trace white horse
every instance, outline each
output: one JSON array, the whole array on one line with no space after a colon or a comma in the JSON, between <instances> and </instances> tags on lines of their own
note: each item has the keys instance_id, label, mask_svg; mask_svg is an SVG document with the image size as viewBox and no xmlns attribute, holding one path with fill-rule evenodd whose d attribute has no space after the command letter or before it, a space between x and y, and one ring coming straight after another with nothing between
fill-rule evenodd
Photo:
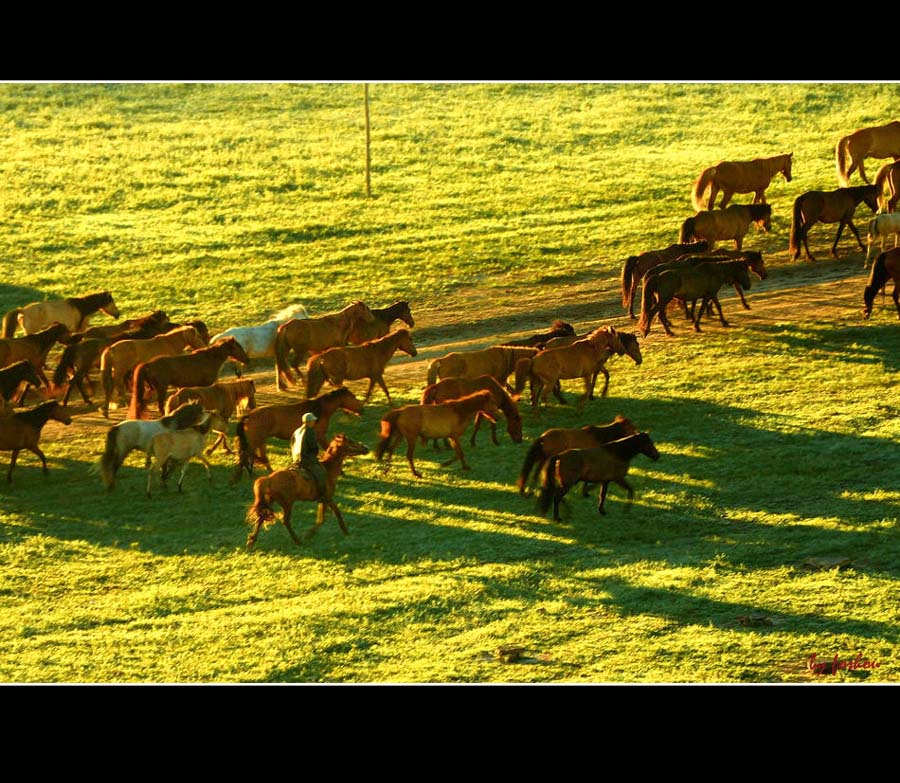
<instances>
[{"instance_id":1,"label":"white horse","mask_svg":"<svg viewBox=\"0 0 900 783\"><path fill-rule=\"evenodd\" d=\"M210 340L210 346L225 337L234 337L251 359L267 357L274 357L274 341L279 326L292 318L300 318L305 319L309 317L304 306L299 304L294 304L284 308L272 316L271 320L257 326L241 327L234 327L214 336Z\"/></svg>"},{"instance_id":2,"label":"white horse","mask_svg":"<svg viewBox=\"0 0 900 783\"><path fill-rule=\"evenodd\" d=\"M216 412L207 412L198 424L178 430L164 430L155 435L147 449L148 459L152 456L153 462L148 468L146 495L151 498L151 484L154 471L160 471L163 483L165 484L165 467L168 460L181 461L183 465L178 481L178 491L182 492L182 484L188 464L194 458L199 459L205 466L209 482L212 482L210 464L203 454L205 443L210 432L224 430L227 426L224 418Z\"/></svg>"},{"instance_id":3,"label":"white horse","mask_svg":"<svg viewBox=\"0 0 900 783\"><path fill-rule=\"evenodd\" d=\"M866 256L864 260L864 269L868 266L874 241L879 238L881 239L881 251L884 251L885 238L894 235L894 247L896 248L900 239L900 213L895 212L893 213L883 213L879 214L868 223L867 248Z\"/></svg>"}]
</instances>

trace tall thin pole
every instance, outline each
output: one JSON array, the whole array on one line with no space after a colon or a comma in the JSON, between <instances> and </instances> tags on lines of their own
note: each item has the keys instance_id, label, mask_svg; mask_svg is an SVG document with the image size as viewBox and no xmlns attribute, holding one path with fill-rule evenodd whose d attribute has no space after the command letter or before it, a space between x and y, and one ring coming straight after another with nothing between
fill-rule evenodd
<instances>
[{"instance_id":1,"label":"tall thin pole","mask_svg":"<svg viewBox=\"0 0 900 783\"><path fill-rule=\"evenodd\" d=\"M370 175L371 165L370 140L370 126L369 103L369 86L366 82L364 86L365 120L366 142L366 193L367 197L371 198L371 179Z\"/></svg>"}]
</instances>

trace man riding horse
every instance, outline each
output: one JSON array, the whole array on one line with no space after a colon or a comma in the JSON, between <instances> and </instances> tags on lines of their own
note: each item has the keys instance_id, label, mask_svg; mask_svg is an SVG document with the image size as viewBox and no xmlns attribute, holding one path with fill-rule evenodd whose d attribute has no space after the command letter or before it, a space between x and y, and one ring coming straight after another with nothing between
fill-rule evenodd
<instances>
[{"instance_id":1,"label":"man riding horse","mask_svg":"<svg viewBox=\"0 0 900 783\"><path fill-rule=\"evenodd\" d=\"M319 500L326 501L332 499L329 492L326 472L319 461L318 456L319 447L316 434L313 426L317 420L316 416L310 412L306 412L302 418L302 424L294 432L291 438L291 453L293 461L290 469L298 471L304 470L315 483L318 491Z\"/></svg>"}]
</instances>

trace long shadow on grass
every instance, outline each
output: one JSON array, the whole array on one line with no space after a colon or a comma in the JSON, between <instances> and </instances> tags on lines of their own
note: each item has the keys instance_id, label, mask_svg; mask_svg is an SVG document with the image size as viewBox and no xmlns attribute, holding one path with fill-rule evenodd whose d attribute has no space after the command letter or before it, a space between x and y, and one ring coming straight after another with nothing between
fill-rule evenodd
<instances>
[{"instance_id":1,"label":"long shadow on grass","mask_svg":"<svg viewBox=\"0 0 900 783\"><path fill-rule=\"evenodd\" d=\"M13 308L20 307L35 302L43 301L46 297L45 293L41 290L26 286L21 286L4 283L0 283L0 318Z\"/></svg>"}]
</instances>

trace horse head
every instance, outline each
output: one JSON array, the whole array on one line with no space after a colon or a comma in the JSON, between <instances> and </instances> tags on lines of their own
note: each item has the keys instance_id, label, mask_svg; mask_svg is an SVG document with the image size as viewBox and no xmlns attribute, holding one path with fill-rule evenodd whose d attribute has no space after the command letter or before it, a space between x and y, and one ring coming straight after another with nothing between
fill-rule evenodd
<instances>
[{"instance_id":1,"label":"horse head","mask_svg":"<svg viewBox=\"0 0 900 783\"><path fill-rule=\"evenodd\" d=\"M786 182L791 182L792 178L792 172L791 174L792 164L792 159L793 153L789 153L789 154L785 156L785 163L781 170L781 172L785 178Z\"/></svg>"},{"instance_id":2,"label":"horse head","mask_svg":"<svg viewBox=\"0 0 900 783\"><path fill-rule=\"evenodd\" d=\"M397 330L402 334L398 339L397 348L412 357L417 356L417 351L413 343L412 338L408 330Z\"/></svg>"},{"instance_id":3,"label":"horse head","mask_svg":"<svg viewBox=\"0 0 900 783\"><path fill-rule=\"evenodd\" d=\"M873 185L863 187L863 200L873 213L877 213L880 208L879 195L880 197L879 189L874 185Z\"/></svg>"},{"instance_id":4,"label":"horse head","mask_svg":"<svg viewBox=\"0 0 900 783\"><path fill-rule=\"evenodd\" d=\"M326 393L332 396L335 402L335 408L339 408L351 414L359 416L363 408L363 402L356 397L353 392L345 387L340 387L339 389Z\"/></svg>"},{"instance_id":5,"label":"horse head","mask_svg":"<svg viewBox=\"0 0 900 783\"><path fill-rule=\"evenodd\" d=\"M406 323L410 328L414 328L415 324L409 305L408 301L401 301L401 308L397 317Z\"/></svg>"},{"instance_id":6,"label":"horse head","mask_svg":"<svg viewBox=\"0 0 900 783\"><path fill-rule=\"evenodd\" d=\"M660 454L653 443L648 433L644 432L640 434L640 440L641 444L640 453L642 453L655 461L659 460Z\"/></svg>"},{"instance_id":7,"label":"horse head","mask_svg":"<svg viewBox=\"0 0 900 783\"><path fill-rule=\"evenodd\" d=\"M767 272L762 255L757 251L746 251L744 256L748 263L749 267L761 280L765 280L767 277Z\"/></svg>"},{"instance_id":8,"label":"horse head","mask_svg":"<svg viewBox=\"0 0 900 783\"><path fill-rule=\"evenodd\" d=\"M750 205L752 219L761 230L765 232L769 232L771 228L771 205L767 203L763 204L756 204Z\"/></svg>"},{"instance_id":9,"label":"horse head","mask_svg":"<svg viewBox=\"0 0 900 783\"><path fill-rule=\"evenodd\" d=\"M632 358L636 365L642 365L642 356L639 343L636 335L626 332L622 332L618 334L625 349L625 353Z\"/></svg>"},{"instance_id":10,"label":"horse head","mask_svg":"<svg viewBox=\"0 0 900 783\"><path fill-rule=\"evenodd\" d=\"M617 414L613 422L614 424L618 424L621 426L624 433L623 437L630 435L638 434L638 430L631 420L621 414Z\"/></svg>"},{"instance_id":11,"label":"horse head","mask_svg":"<svg viewBox=\"0 0 900 783\"><path fill-rule=\"evenodd\" d=\"M110 292L103 292L102 304L99 309L111 317L116 318L120 317L120 313Z\"/></svg>"},{"instance_id":12,"label":"horse head","mask_svg":"<svg viewBox=\"0 0 900 783\"><path fill-rule=\"evenodd\" d=\"M369 449L363 444L350 438L342 433L339 433L333 438L326 451L326 455L330 454L334 456L338 456L342 457L364 455L368 453Z\"/></svg>"},{"instance_id":13,"label":"horse head","mask_svg":"<svg viewBox=\"0 0 900 783\"><path fill-rule=\"evenodd\" d=\"M234 337L227 337L218 344L228 346L228 356L246 365L250 363L250 358L241 345Z\"/></svg>"},{"instance_id":14,"label":"horse head","mask_svg":"<svg viewBox=\"0 0 900 783\"><path fill-rule=\"evenodd\" d=\"M374 321L375 317L366 303L360 300L357 300L350 305L348 315L355 320L360 320L369 323Z\"/></svg>"},{"instance_id":15,"label":"horse head","mask_svg":"<svg viewBox=\"0 0 900 783\"><path fill-rule=\"evenodd\" d=\"M749 274L749 262L744 262L739 265L737 280L741 287L748 291L751 287L751 280Z\"/></svg>"},{"instance_id":16,"label":"horse head","mask_svg":"<svg viewBox=\"0 0 900 783\"><path fill-rule=\"evenodd\" d=\"M47 404L53 406L50 411L50 418L69 426L72 422L72 419L67 410L60 402L54 400Z\"/></svg>"}]
</instances>

